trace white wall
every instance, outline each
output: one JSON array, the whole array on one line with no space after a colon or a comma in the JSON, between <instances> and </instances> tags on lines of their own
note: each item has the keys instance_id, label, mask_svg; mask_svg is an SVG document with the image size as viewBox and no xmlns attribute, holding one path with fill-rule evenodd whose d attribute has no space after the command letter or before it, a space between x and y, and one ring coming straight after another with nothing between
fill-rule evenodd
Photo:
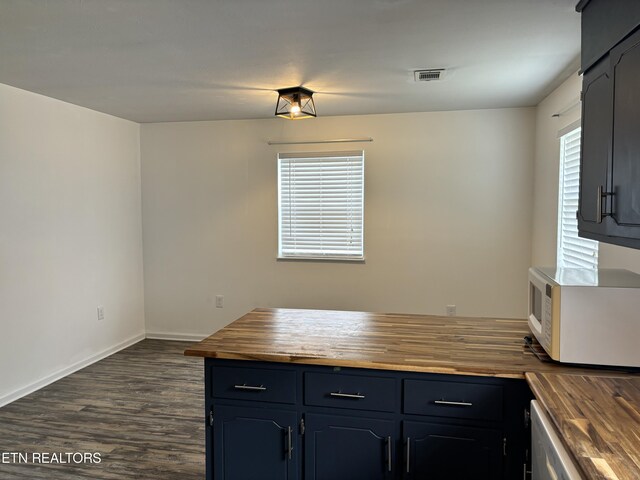
<instances>
[{"instance_id":1,"label":"white wall","mask_svg":"<svg viewBox=\"0 0 640 480\"><path fill-rule=\"evenodd\" d=\"M559 131L580 119L580 110L579 99L581 88L581 78L576 72L538 105L536 109L534 177L534 191L532 265L551 266L556 264L558 199L559 177L559 161L560 143L558 135ZM552 116L560 112L566 112L558 117Z\"/></svg>"},{"instance_id":2,"label":"white wall","mask_svg":"<svg viewBox=\"0 0 640 480\"><path fill-rule=\"evenodd\" d=\"M144 324L140 189L139 125L80 107L4 85L0 87L0 405L75 368L143 336ZM97 322L96 305L104 305L106 318Z\"/></svg>"},{"instance_id":3,"label":"white wall","mask_svg":"<svg viewBox=\"0 0 640 480\"><path fill-rule=\"evenodd\" d=\"M534 172L534 195L532 265L551 266L556 265L558 197L559 167L559 155L560 147L558 132L563 128L580 119L580 107L577 106L559 117L552 117L553 113L561 112L578 100L580 95L582 78L576 73L567 80L538 105L536 112L536 134ZM640 250L600 243L599 248L599 267L604 268L625 268L640 273Z\"/></svg>"},{"instance_id":4,"label":"white wall","mask_svg":"<svg viewBox=\"0 0 640 480\"><path fill-rule=\"evenodd\" d=\"M447 304L457 304L460 316L522 317L525 313L526 289L522 288L529 263L546 266L555 264L559 150L558 131L580 117L576 107L558 118L551 116L577 101L581 79L575 74L535 108L317 118L299 123L277 119L140 125L0 84L0 401L0 405L67 372L142 338L146 328L150 335L208 335L255 306L343 309L443 314ZM373 136L374 142L346 147L366 149L365 264L277 261L276 152L344 149L345 145L267 146L267 139L302 140ZM640 272L640 251L600 244L600 266L628 268ZM96 305L105 305L106 320L96 320ZM215 309L214 296L225 295L225 309ZM145 278L143 287L143 235Z\"/></svg>"},{"instance_id":5,"label":"white wall","mask_svg":"<svg viewBox=\"0 0 640 480\"><path fill-rule=\"evenodd\" d=\"M456 304L459 315L509 317L524 317L526 306L526 275L531 251L532 171L535 118L534 108L336 117L293 122L282 119L150 124L141 127L146 322L148 333L209 334L256 306L363 310L444 314L446 304ZM365 148L365 264L276 261L277 246L276 155L278 151L317 151ZM267 139L323 139L372 136L374 143L339 145L267 146ZM214 295L225 295L225 309L215 309Z\"/></svg>"}]
</instances>

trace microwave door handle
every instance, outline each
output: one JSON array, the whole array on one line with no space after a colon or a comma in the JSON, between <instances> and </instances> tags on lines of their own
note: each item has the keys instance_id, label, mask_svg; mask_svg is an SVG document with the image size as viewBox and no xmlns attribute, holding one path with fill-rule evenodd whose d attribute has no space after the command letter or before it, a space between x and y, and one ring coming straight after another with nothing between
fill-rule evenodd
<instances>
[{"instance_id":1,"label":"microwave door handle","mask_svg":"<svg viewBox=\"0 0 640 480\"><path fill-rule=\"evenodd\" d=\"M540 321L532 314L530 314L529 317L529 324L530 326L538 336L542 334L542 325Z\"/></svg>"}]
</instances>

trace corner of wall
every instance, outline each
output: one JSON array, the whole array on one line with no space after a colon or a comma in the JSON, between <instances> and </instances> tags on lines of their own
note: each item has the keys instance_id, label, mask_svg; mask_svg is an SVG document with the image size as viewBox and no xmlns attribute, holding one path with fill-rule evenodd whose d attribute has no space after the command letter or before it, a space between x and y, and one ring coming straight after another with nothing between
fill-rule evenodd
<instances>
[{"instance_id":1,"label":"corner of wall","mask_svg":"<svg viewBox=\"0 0 640 480\"><path fill-rule=\"evenodd\" d=\"M576 72L567 79L536 106L536 117L534 159L533 192L532 233L531 265L554 265L556 261L558 193L559 170L559 148L558 131L580 118L580 110L579 99L581 88L581 79Z\"/></svg>"}]
</instances>

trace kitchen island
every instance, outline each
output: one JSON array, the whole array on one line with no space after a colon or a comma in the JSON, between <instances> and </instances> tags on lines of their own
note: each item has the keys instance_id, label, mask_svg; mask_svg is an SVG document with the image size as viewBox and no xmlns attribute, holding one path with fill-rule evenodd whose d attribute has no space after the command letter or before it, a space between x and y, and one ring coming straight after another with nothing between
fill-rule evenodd
<instances>
[{"instance_id":1,"label":"kitchen island","mask_svg":"<svg viewBox=\"0 0 640 480\"><path fill-rule=\"evenodd\" d=\"M525 372L592 375L594 371L541 362L522 342L529 333L525 320L426 316L355 312L273 309L257 309L186 350L187 355L205 357L205 385L207 428L207 478L211 480L254 478L256 467L262 471L259 478L354 479L446 478L503 479L525 478L529 454L529 433L526 415L531 394L525 379Z\"/></svg>"}]
</instances>

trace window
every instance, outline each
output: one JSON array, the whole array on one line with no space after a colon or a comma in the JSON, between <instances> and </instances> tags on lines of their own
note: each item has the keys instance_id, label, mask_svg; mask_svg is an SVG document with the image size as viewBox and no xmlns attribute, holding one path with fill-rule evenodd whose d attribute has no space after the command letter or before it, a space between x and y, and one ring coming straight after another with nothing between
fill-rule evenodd
<instances>
[{"instance_id":1,"label":"window","mask_svg":"<svg viewBox=\"0 0 640 480\"><path fill-rule=\"evenodd\" d=\"M278 155L279 258L333 259L360 260L364 258L363 248L364 172L364 151L350 151L344 152L310 153L287 153Z\"/></svg>"},{"instance_id":2,"label":"window","mask_svg":"<svg viewBox=\"0 0 640 480\"><path fill-rule=\"evenodd\" d=\"M576 213L578 209L579 193L580 151L581 129L577 128L561 136L560 161L559 201L558 216L558 240L557 267L598 268L598 242L592 240L579 237L578 232Z\"/></svg>"}]
</instances>

